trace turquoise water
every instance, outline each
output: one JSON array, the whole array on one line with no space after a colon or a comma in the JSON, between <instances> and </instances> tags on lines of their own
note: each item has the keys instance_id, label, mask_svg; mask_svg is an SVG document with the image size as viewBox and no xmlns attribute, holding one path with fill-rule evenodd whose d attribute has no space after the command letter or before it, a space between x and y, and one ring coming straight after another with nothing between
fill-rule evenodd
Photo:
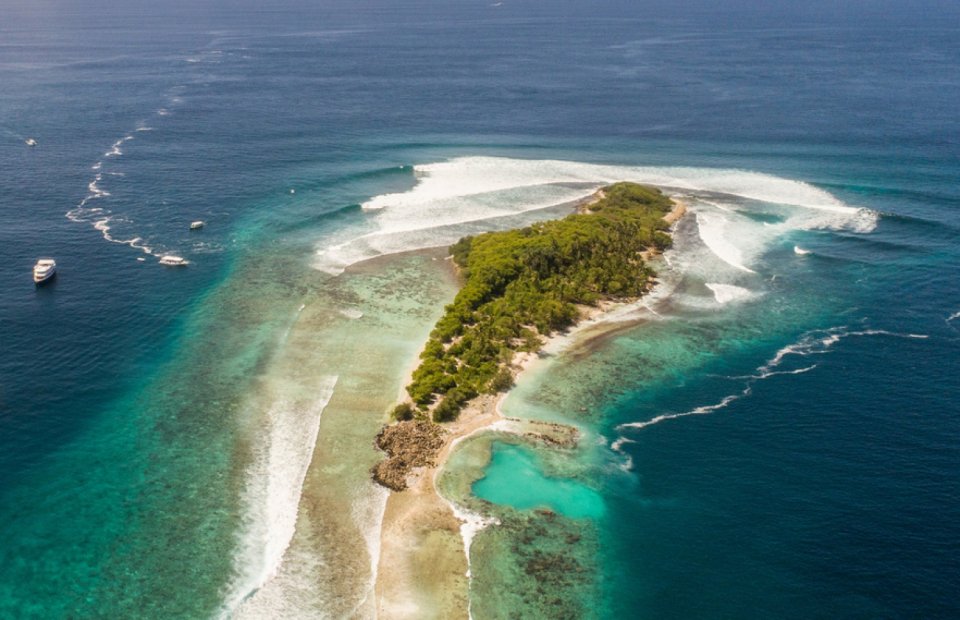
<instances>
[{"instance_id":1,"label":"turquoise water","mask_svg":"<svg viewBox=\"0 0 960 620\"><path fill-rule=\"evenodd\" d=\"M493 449L492 461L485 471L485 477L473 485L473 493L480 498L491 502L509 505L522 510L539 509L549 509L572 519L599 518L604 514L603 498L588 487L566 478L555 478L545 475L534 453L520 446L497 443Z\"/></svg>"},{"instance_id":2,"label":"turquoise water","mask_svg":"<svg viewBox=\"0 0 960 620\"><path fill-rule=\"evenodd\" d=\"M574 422L586 431L580 450L568 453L497 443L471 508L503 514L504 526L486 529L475 541L475 618L514 608L549 616L554 592L569 591L559 609L608 617L954 617L960 612L958 589L958 330L958 68L960 64L955 8L932 2L902 8L893 3L691 6L596 3L332 3L137 5L100 2L75 8L9 7L0 26L0 504L0 617L205 617L218 615L266 571L260 563L296 525L286 576L306 573L326 586L348 583L329 562L341 561L358 584L369 571L365 541L350 541L348 558L311 557L303 540L337 540L343 520L373 521L377 510L356 504L325 512L308 501L294 521L299 461L263 470L263 438L292 419L311 430L325 402L379 380L349 353L378 367L400 364L430 325L422 300L435 295L418 271L371 280L364 294L329 285L336 272L367 257L447 243L462 235L558 215L548 208L624 178L666 185L692 203L662 274L668 288L633 317L642 323L553 359L504 403L508 414ZM317 490L336 470L336 457L367 459L322 433L302 488ZM367 587L350 582L335 603L306 595L296 603L345 614ZM35 290L28 269L45 254L59 260L57 281ZM385 408L357 399L358 428L373 427ZM251 491L275 483L289 502L280 510ZM171 251L192 262L183 270L160 269L158 256ZM379 358L362 337L391 330ZM560 578L569 558L580 568L576 584ZM277 536L249 545L259 527ZM202 233L187 229L196 218L208 221Z\"/></svg>"}]
</instances>

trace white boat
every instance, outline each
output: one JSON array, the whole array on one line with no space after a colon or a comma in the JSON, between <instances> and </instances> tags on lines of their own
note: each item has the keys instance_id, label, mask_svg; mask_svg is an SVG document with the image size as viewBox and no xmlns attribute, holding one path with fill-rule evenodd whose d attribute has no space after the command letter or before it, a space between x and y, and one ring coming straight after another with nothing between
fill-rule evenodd
<instances>
[{"instance_id":1,"label":"white boat","mask_svg":"<svg viewBox=\"0 0 960 620\"><path fill-rule=\"evenodd\" d=\"M33 138L28 138L25 140L25 144L32 147L37 145L39 143Z\"/></svg>"},{"instance_id":2,"label":"white boat","mask_svg":"<svg viewBox=\"0 0 960 620\"><path fill-rule=\"evenodd\" d=\"M33 269L33 278L35 283L39 284L49 280L55 276L56 272L56 262L52 259L39 259Z\"/></svg>"},{"instance_id":3,"label":"white boat","mask_svg":"<svg viewBox=\"0 0 960 620\"><path fill-rule=\"evenodd\" d=\"M188 261L182 257L173 255L164 255L159 259L159 263L163 265L170 266L184 266L188 264Z\"/></svg>"},{"instance_id":4,"label":"white boat","mask_svg":"<svg viewBox=\"0 0 960 620\"><path fill-rule=\"evenodd\" d=\"M190 229L193 230L197 230L202 228L206 225L204 221L193 221L190 225Z\"/></svg>"}]
</instances>

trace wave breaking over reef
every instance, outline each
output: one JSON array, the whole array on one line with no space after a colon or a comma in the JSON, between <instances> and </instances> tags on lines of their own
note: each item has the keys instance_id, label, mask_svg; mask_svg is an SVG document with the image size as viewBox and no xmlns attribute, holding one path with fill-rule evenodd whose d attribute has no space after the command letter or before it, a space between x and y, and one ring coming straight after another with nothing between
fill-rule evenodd
<instances>
[{"instance_id":1,"label":"wave breaking over reef","mask_svg":"<svg viewBox=\"0 0 960 620\"><path fill-rule=\"evenodd\" d=\"M277 386L278 397L268 408L264 417L265 428L259 430L254 441L253 458L247 472L247 481L242 500L246 506L246 519L240 530L240 538L234 562L234 577L224 598L222 617L232 617L244 603L277 574L288 546L294 534L303 485L311 460L318 435L321 415L332 396L339 377L329 376L321 379L313 392L312 401L304 403L301 399L289 400L289 394L297 391L296 386Z\"/></svg>"},{"instance_id":2,"label":"wave breaking over reef","mask_svg":"<svg viewBox=\"0 0 960 620\"><path fill-rule=\"evenodd\" d=\"M586 198L602 186L622 180L657 186L670 193L703 197L696 211L703 241L722 261L747 274L754 273L749 261L765 248L765 242L789 230L829 229L868 233L877 225L877 213L847 205L829 193L810 184L763 173L739 170L678 167L644 167L605 165L553 160L528 160L492 157L465 157L413 167L416 183L409 191L379 195L363 203L364 221L319 242L314 263L316 268L336 275L348 266L377 256L451 244L461 237L489 230L515 228L545 218L542 210ZM757 209L780 209L780 217L774 223L749 220L749 211Z\"/></svg>"}]
</instances>

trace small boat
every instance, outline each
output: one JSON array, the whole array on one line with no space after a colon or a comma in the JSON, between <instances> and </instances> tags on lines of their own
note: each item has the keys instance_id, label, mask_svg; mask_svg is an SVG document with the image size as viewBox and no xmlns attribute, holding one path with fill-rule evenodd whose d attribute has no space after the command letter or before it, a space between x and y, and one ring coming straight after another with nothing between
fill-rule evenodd
<instances>
[{"instance_id":1,"label":"small boat","mask_svg":"<svg viewBox=\"0 0 960 620\"><path fill-rule=\"evenodd\" d=\"M40 284L49 280L55 276L56 272L56 262L52 259L39 259L33 269L33 279L36 284Z\"/></svg>"},{"instance_id":2,"label":"small boat","mask_svg":"<svg viewBox=\"0 0 960 620\"><path fill-rule=\"evenodd\" d=\"M159 263L163 265L170 266L184 266L188 264L188 261L182 257L173 255L164 255L159 259Z\"/></svg>"},{"instance_id":3,"label":"small boat","mask_svg":"<svg viewBox=\"0 0 960 620\"><path fill-rule=\"evenodd\" d=\"M198 221L200 220L191 222L190 226L190 230L196 230L201 229L205 226L205 222L203 221Z\"/></svg>"},{"instance_id":4,"label":"small boat","mask_svg":"<svg viewBox=\"0 0 960 620\"><path fill-rule=\"evenodd\" d=\"M28 138L25 140L25 144L32 147L37 146L38 142L33 138Z\"/></svg>"}]
</instances>

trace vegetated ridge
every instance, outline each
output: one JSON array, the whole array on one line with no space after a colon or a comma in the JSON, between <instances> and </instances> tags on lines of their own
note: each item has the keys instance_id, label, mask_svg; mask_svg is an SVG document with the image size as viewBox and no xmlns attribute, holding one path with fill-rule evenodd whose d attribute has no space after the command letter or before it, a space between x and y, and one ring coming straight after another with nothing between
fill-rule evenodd
<instances>
[{"instance_id":1,"label":"vegetated ridge","mask_svg":"<svg viewBox=\"0 0 960 620\"><path fill-rule=\"evenodd\" d=\"M436 422L452 421L467 402L481 394L508 390L514 383L510 364L516 352L540 350L544 338L577 322L580 314L577 305L594 306L603 300L621 300L639 297L650 288L655 274L643 259L646 252L665 250L672 242L664 216L673 208L673 202L656 188L623 182L602 189L600 198L563 219L538 223L521 229L465 237L449 248L465 283L432 332L406 390L412 402L400 403L392 414L397 421L429 416Z\"/></svg>"}]
</instances>

